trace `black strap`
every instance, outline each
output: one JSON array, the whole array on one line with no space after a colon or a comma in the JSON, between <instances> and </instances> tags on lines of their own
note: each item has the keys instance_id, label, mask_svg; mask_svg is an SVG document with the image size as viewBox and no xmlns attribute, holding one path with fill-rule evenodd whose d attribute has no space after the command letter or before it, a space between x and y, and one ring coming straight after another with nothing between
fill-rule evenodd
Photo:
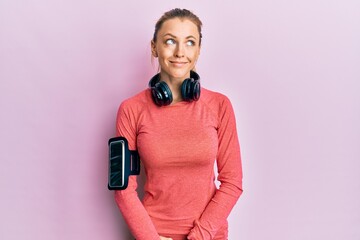
<instances>
[{"instance_id":1,"label":"black strap","mask_svg":"<svg viewBox=\"0 0 360 240\"><path fill-rule=\"evenodd\" d=\"M130 173L132 175L139 175L140 173L140 160L139 155L137 151L131 151L130 149L131 157L130 162L131 160Z\"/></svg>"}]
</instances>

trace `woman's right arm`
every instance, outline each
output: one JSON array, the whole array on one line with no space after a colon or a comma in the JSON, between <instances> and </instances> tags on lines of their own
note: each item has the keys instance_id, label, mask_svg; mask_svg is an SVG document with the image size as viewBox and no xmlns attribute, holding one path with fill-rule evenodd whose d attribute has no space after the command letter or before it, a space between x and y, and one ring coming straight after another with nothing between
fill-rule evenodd
<instances>
[{"instance_id":1,"label":"woman's right arm","mask_svg":"<svg viewBox=\"0 0 360 240\"><path fill-rule=\"evenodd\" d=\"M137 183L136 176L129 176L128 187L124 190L119 190L115 191L115 200L119 209L131 232L136 239L141 240L157 240L161 239L156 230L146 210L140 200L137 193ZM120 105L117 116L116 129L117 136L124 136L128 141L130 151L131 150L136 150L136 133L137 135L136 126L136 108L131 108L126 100Z\"/></svg>"}]
</instances>

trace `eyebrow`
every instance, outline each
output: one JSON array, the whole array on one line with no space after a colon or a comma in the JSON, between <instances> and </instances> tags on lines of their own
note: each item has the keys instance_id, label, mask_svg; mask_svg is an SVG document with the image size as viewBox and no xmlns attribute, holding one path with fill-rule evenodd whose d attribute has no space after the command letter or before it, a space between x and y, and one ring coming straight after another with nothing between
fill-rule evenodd
<instances>
[{"instance_id":1,"label":"eyebrow","mask_svg":"<svg viewBox=\"0 0 360 240\"><path fill-rule=\"evenodd\" d=\"M176 36L170 33L167 33L162 36L164 37L168 35L174 38L178 38ZM187 39L192 38L197 39L197 38L191 35L190 35L185 38Z\"/></svg>"}]
</instances>

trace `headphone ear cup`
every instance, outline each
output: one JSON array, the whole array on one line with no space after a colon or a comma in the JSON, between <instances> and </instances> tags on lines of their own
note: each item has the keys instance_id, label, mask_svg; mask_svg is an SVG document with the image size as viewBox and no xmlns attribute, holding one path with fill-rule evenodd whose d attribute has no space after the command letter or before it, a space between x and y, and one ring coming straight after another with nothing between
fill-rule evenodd
<instances>
[{"instance_id":1,"label":"headphone ear cup","mask_svg":"<svg viewBox=\"0 0 360 240\"><path fill-rule=\"evenodd\" d=\"M201 91L200 82L196 80L195 80L193 84L193 88L192 89L193 95L192 97L194 101L195 101L199 100Z\"/></svg>"},{"instance_id":2,"label":"headphone ear cup","mask_svg":"<svg viewBox=\"0 0 360 240\"><path fill-rule=\"evenodd\" d=\"M157 82L151 89L153 99L155 103L159 106L165 106L171 104L172 100L173 100L171 91L167 84L164 82Z\"/></svg>"},{"instance_id":3,"label":"headphone ear cup","mask_svg":"<svg viewBox=\"0 0 360 240\"><path fill-rule=\"evenodd\" d=\"M190 85L191 79L189 78L184 80L181 87L181 91L182 97L184 101L191 101L191 99L189 95Z\"/></svg>"},{"instance_id":4,"label":"headphone ear cup","mask_svg":"<svg viewBox=\"0 0 360 240\"><path fill-rule=\"evenodd\" d=\"M184 100L190 102L195 100L196 101L199 99L200 95L200 82L191 78L187 78L189 79L184 80L182 84L181 91L182 96Z\"/></svg>"}]
</instances>

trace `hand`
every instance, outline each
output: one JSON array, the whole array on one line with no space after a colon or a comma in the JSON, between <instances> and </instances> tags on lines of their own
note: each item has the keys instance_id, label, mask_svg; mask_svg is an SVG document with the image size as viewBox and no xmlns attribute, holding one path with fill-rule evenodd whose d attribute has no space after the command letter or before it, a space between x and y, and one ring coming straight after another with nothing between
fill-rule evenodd
<instances>
[{"instance_id":1,"label":"hand","mask_svg":"<svg viewBox=\"0 0 360 240\"><path fill-rule=\"evenodd\" d=\"M160 236L160 240L172 240L172 238L168 238L166 237Z\"/></svg>"}]
</instances>

